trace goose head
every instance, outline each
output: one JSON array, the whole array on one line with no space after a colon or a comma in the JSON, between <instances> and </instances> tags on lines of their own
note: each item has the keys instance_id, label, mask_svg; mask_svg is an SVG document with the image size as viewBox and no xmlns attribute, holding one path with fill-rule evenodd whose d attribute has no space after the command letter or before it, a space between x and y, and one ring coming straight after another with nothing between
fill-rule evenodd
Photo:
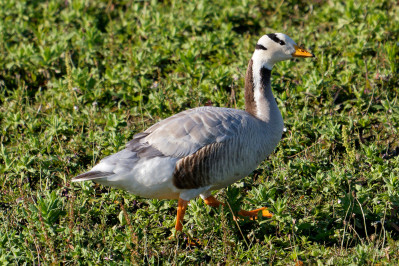
<instances>
[{"instance_id":1,"label":"goose head","mask_svg":"<svg viewBox=\"0 0 399 266\"><path fill-rule=\"evenodd\" d=\"M255 47L255 51L252 58L253 60L262 66L267 68L271 70L275 63L295 57L314 57L313 54L300 47L288 36L282 33L271 33L263 36L259 39Z\"/></svg>"},{"instance_id":2,"label":"goose head","mask_svg":"<svg viewBox=\"0 0 399 266\"><path fill-rule=\"evenodd\" d=\"M313 54L300 47L289 37L282 33L273 33L262 36L255 45L255 50L251 59L249 62L245 78L245 110L249 113L261 120L268 122L273 120L274 125L282 130L283 126L283 122L282 117L277 105L271 89L271 71L274 65L278 62L296 57L314 57Z\"/></svg>"}]
</instances>

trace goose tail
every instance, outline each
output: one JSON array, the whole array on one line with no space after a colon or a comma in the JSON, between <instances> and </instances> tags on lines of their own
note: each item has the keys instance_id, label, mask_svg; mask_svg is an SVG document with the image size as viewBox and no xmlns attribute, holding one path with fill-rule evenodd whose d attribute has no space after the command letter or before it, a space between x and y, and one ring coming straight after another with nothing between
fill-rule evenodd
<instances>
[{"instance_id":1,"label":"goose tail","mask_svg":"<svg viewBox=\"0 0 399 266\"><path fill-rule=\"evenodd\" d=\"M101 179L107 177L111 175L113 175L115 174L110 172L96 171L91 171L84 173L77 176L71 179L72 182L91 181L96 181L97 179Z\"/></svg>"}]
</instances>

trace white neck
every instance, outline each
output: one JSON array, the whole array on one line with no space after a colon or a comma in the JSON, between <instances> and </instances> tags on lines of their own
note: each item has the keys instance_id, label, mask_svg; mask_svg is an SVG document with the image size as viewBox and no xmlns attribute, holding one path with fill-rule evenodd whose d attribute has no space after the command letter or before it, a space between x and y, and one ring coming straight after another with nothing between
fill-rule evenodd
<instances>
[{"instance_id":1,"label":"white neck","mask_svg":"<svg viewBox=\"0 0 399 266\"><path fill-rule=\"evenodd\" d=\"M271 74L271 70L274 64L264 60L257 58L255 53L248 66L245 84L245 90L246 111L250 113L259 119L267 123L271 122L279 125L283 123L281 114L279 110L271 89L271 84L270 80Z\"/></svg>"}]
</instances>

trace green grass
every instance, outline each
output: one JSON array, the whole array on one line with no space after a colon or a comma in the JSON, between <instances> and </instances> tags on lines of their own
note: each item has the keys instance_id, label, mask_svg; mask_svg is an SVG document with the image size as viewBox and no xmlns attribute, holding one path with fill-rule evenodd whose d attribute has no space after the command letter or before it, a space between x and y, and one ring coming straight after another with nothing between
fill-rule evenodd
<instances>
[{"instance_id":1,"label":"green grass","mask_svg":"<svg viewBox=\"0 0 399 266\"><path fill-rule=\"evenodd\" d=\"M399 260L399 109L398 105L399 9L395 0L355 1L257 1L253 0L217 1L111 1L57 0L37 1L0 0L0 262L16 264L32 263L155 264L294 264L298 258L306 264L380 264L397 264ZM315 59L287 61L278 64L272 72L273 87L287 130L275 152L253 174L216 194L219 199L229 202L232 209L268 206L275 215L270 219L233 221L230 208L211 209L199 199L192 200L185 217L184 233L200 239L203 247L188 247L183 235L178 241L167 239L175 223L176 201L143 199L120 190L107 188L90 183L70 184L72 177L87 170L102 158L123 148L132 136L160 120L183 110L208 104L244 108L243 90L245 70L257 40L262 34L282 31L317 55Z\"/></svg>"}]
</instances>

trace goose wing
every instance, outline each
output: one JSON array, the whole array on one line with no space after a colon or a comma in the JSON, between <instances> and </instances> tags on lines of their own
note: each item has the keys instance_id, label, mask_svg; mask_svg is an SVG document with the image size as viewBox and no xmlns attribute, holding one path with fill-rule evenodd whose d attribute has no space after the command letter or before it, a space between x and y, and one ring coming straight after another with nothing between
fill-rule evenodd
<instances>
[{"instance_id":1,"label":"goose wing","mask_svg":"<svg viewBox=\"0 0 399 266\"><path fill-rule=\"evenodd\" d=\"M177 158L181 158L194 153L198 150L207 145L214 143L219 143L240 133L247 123L249 119L253 119L253 117L244 111L235 109L211 107L202 107L191 109L177 114L159 122L142 133L136 134L126 147L128 150L135 151L141 157L167 156Z\"/></svg>"}]
</instances>

